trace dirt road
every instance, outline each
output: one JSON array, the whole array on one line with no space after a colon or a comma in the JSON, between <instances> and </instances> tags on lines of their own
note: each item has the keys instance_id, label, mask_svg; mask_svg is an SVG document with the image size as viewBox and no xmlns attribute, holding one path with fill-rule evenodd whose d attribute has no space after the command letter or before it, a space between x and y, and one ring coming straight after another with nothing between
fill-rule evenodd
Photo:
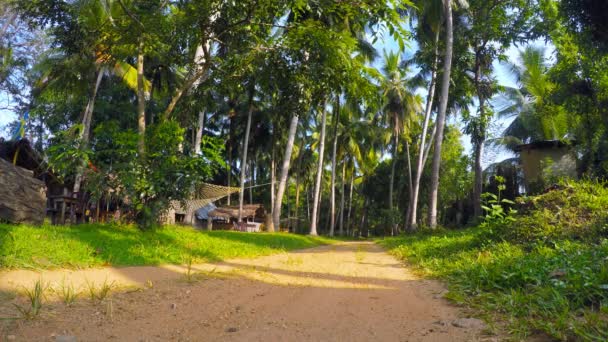
<instances>
[{"instance_id":1,"label":"dirt road","mask_svg":"<svg viewBox=\"0 0 608 342\"><path fill-rule=\"evenodd\" d=\"M0 276L0 284L8 288L41 277L45 281L54 282L55 293L62 293L57 281L73 284L80 289L82 298L68 307L56 297L46 303L40 316L34 320L5 321L0 340L29 341L321 341L480 341L492 339L483 335L480 321L465 319L464 314L441 297L444 288L436 281L422 280L412 274L399 262L375 244L368 242L347 242L339 244L247 260L234 260L218 264L193 265L190 278L186 276L184 267L150 267L77 271L48 271L38 275L22 271L7 273ZM88 298L88 291L82 284L101 283L102 279L121 288L97 303ZM0 317L11 315L12 302L24 304L22 299L0 300Z\"/></svg>"}]
</instances>

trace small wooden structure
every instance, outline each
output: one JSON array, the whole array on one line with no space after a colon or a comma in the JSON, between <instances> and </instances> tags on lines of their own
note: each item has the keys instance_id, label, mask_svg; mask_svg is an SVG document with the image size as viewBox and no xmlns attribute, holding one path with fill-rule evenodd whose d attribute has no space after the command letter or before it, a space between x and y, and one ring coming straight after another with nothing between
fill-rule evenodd
<instances>
[{"instance_id":1,"label":"small wooden structure","mask_svg":"<svg viewBox=\"0 0 608 342\"><path fill-rule=\"evenodd\" d=\"M516 150L520 155L520 159L524 175L524 181L527 188L532 184L542 180L548 176L573 178L577 178L577 174L576 157L572 149L572 145L558 140L549 140L545 141L539 141L527 144L517 146Z\"/></svg>"},{"instance_id":2,"label":"small wooden structure","mask_svg":"<svg viewBox=\"0 0 608 342\"><path fill-rule=\"evenodd\" d=\"M233 229L244 232L258 232L261 230L261 226L266 214L264 207L260 204L251 204L247 205L243 205L242 217L243 221L238 223L239 206L219 207L209 212L208 214L211 219L215 218L219 218L233 223Z\"/></svg>"}]
</instances>

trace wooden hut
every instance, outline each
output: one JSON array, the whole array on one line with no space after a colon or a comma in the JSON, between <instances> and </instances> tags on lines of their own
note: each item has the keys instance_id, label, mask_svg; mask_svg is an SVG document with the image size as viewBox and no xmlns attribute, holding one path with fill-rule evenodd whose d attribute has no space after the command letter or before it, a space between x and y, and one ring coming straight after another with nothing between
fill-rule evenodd
<instances>
[{"instance_id":1,"label":"wooden hut","mask_svg":"<svg viewBox=\"0 0 608 342\"><path fill-rule=\"evenodd\" d=\"M237 230L249 232L258 232L262 223L266 217L266 213L264 207L260 204L251 204L247 205L243 205L242 216L243 221L239 223L238 221L239 213L239 206L232 206L218 207L207 214L211 220L219 218L226 222L232 223L232 228Z\"/></svg>"},{"instance_id":2,"label":"wooden hut","mask_svg":"<svg viewBox=\"0 0 608 342\"><path fill-rule=\"evenodd\" d=\"M264 207L260 204L249 204L247 205L243 205L242 219L252 221L261 221L265 218L266 214ZM222 218L229 221L232 220L238 220L239 206L225 206L223 207L217 207L216 209L209 212L209 216L217 218Z\"/></svg>"}]
</instances>

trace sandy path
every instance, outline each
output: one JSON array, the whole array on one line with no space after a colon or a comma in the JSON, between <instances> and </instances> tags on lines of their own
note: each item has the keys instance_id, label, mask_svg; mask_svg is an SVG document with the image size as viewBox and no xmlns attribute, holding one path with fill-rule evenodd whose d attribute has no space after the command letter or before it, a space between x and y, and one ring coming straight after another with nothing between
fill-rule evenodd
<instances>
[{"instance_id":1,"label":"sandy path","mask_svg":"<svg viewBox=\"0 0 608 342\"><path fill-rule=\"evenodd\" d=\"M192 268L198 273L193 281L186 281L183 267L144 267L114 268L68 272L64 271L47 271L40 274L27 271L14 271L0 275L0 290L8 290L42 277L43 281L55 287L61 281L74 284L78 288L89 282L101 283L106 280L132 289L126 292L117 291L101 303L95 304L85 297L69 307L60 302L46 302L42 315L34 321L4 321L0 340L9 339L19 341L54 341L58 335L75 336L78 341L384 341L465 341L486 340L479 327L456 328L452 322L464 314L436 294L445 291L439 283L417 278L378 246L368 242L349 242L248 260L234 260L218 264L197 265ZM0 317L10 315L12 303L21 299L0 300Z\"/></svg>"}]
</instances>

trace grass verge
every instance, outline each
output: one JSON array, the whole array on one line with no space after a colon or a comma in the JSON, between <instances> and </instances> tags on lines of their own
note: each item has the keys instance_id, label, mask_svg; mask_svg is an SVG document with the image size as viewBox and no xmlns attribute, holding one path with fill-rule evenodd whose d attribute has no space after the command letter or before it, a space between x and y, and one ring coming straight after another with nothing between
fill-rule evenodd
<instances>
[{"instance_id":1,"label":"grass verge","mask_svg":"<svg viewBox=\"0 0 608 342\"><path fill-rule=\"evenodd\" d=\"M445 231L381 240L377 241L400 259L409 261L421 274L445 280L450 291L446 297L475 309L489 322L506 321L507 332L516 340L522 339L536 332L541 331L558 340L581 340L608 341L608 239L596 244L571 241L556 242L549 246L545 244L530 244L524 245L489 239L486 229L478 227L459 231Z\"/></svg>"},{"instance_id":2,"label":"grass verge","mask_svg":"<svg viewBox=\"0 0 608 342\"><path fill-rule=\"evenodd\" d=\"M318 245L332 243L330 239L282 233L265 233L261 234L224 231L205 232L186 227L170 226L143 232L132 226L124 225L92 224L73 226L59 226L45 225L38 227L23 225L0 224L0 268L8 269L23 268L41 269L64 268L82 268L111 265L116 266L172 264L182 264L185 256L196 262L218 261L231 258L244 257L253 257L291 250L313 247Z\"/></svg>"}]
</instances>

